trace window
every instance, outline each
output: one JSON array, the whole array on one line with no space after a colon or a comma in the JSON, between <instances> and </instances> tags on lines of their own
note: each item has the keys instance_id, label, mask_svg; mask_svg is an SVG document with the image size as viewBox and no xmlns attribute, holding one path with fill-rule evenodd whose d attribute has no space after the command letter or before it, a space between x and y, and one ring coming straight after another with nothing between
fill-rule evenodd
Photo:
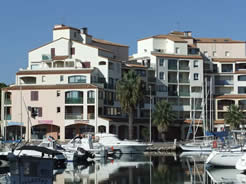
<instances>
[{"instance_id":1,"label":"window","mask_svg":"<svg viewBox=\"0 0 246 184\"><path fill-rule=\"evenodd\" d=\"M163 80L164 78L164 72L160 72L159 75L159 79Z\"/></svg>"},{"instance_id":2,"label":"window","mask_svg":"<svg viewBox=\"0 0 246 184\"><path fill-rule=\"evenodd\" d=\"M216 56L216 51L213 51L213 56Z\"/></svg>"},{"instance_id":3,"label":"window","mask_svg":"<svg viewBox=\"0 0 246 184\"><path fill-rule=\"evenodd\" d=\"M38 91L31 91L31 101L38 101Z\"/></svg>"},{"instance_id":4,"label":"window","mask_svg":"<svg viewBox=\"0 0 246 184\"><path fill-rule=\"evenodd\" d=\"M76 38L77 37L77 33L75 31L74 33L74 37Z\"/></svg>"},{"instance_id":5,"label":"window","mask_svg":"<svg viewBox=\"0 0 246 184\"><path fill-rule=\"evenodd\" d=\"M60 111L60 107L57 107L57 113L60 113L61 109Z\"/></svg>"},{"instance_id":6,"label":"window","mask_svg":"<svg viewBox=\"0 0 246 184\"><path fill-rule=\"evenodd\" d=\"M47 81L44 79L47 77L43 76L42 77L42 82L43 82Z\"/></svg>"},{"instance_id":7,"label":"window","mask_svg":"<svg viewBox=\"0 0 246 184\"><path fill-rule=\"evenodd\" d=\"M204 54L207 58L208 56L208 51L204 51Z\"/></svg>"},{"instance_id":8,"label":"window","mask_svg":"<svg viewBox=\"0 0 246 184\"><path fill-rule=\"evenodd\" d=\"M64 75L60 75L60 81L64 81Z\"/></svg>"},{"instance_id":9,"label":"window","mask_svg":"<svg viewBox=\"0 0 246 184\"><path fill-rule=\"evenodd\" d=\"M70 76L68 79L68 83L86 83L86 76L80 75L76 76Z\"/></svg>"},{"instance_id":10,"label":"window","mask_svg":"<svg viewBox=\"0 0 246 184\"><path fill-rule=\"evenodd\" d=\"M106 62L105 61L101 61L100 60L99 65L106 65Z\"/></svg>"},{"instance_id":11,"label":"window","mask_svg":"<svg viewBox=\"0 0 246 184\"><path fill-rule=\"evenodd\" d=\"M34 119L36 116L41 117L42 117L42 107L32 107L31 110L31 115Z\"/></svg>"},{"instance_id":12,"label":"window","mask_svg":"<svg viewBox=\"0 0 246 184\"><path fill-rule=\"evenodd\" d=\"M160 59L159 62L159 66L163 66L164 62L164 59Z\"/></svg>"},{"instance_id":13,"label":"window","mask_svg":"<svg viewBox=\"0 0 246 184\"><path fill-rule=\"evenodd\" d=\"M194 60L193 65L194 67L198 67L199 65L199 64L198 60Z\"/></svg>"},{"instance_id":14,"label":"window","mask_svg":"<svg viewBox=\"0 0 246 184\"><path fill-rule=\"evenodd\" d=\"M60 92L58 89L57 94L56 96L59 97L61 92Z\"/></svg>"},{"instance_id":15,"label":"window","mask_svg":"<svg viewBox=\"0 0 246 184\"><path fill-rule=\"evenodd\" d=\"M55 48L51 48L51 57L53 58L55 55Z\"/></svg>"},{"instance_id":16,"label":"window","mask_svg":"<svg viewBox=\"0 0 246 184\"><path fill-rule=\"evenodd\" d=\"M180 53L180 48L178 47L175 48L175 53L178 54Z\"/></svg>"},{"instance_id":17,"label":"window","mask_svg":"<svg viewBox=\"0 0 246 184\"><path fill-rule=\"evenodd\" d=\"M194 80L199 80L199 74L198 73L194 73Z\"/></svg>"},{"instance_id":18,"label":"window","mask_svg":"<svg viewBox=\"0 0 246 184\"><path fill-rule=\"evenodd\" d=\"M233 65L231 64L222 64L222 72L233 72Z\"/></svg>"},{"instance_id":19,"label":"window","mask_svg":"<svg viewBox=\"0 0 246 184\"><path fill-rule=\"evenodd\" d=\"M158 85L158 91L161 92L167 92L167 87L163 85Z\"/></svg>"},{"instance_id":20,"label":"window","mask_svg":"<svg viewBox=\"0 0 246 184\"><path fill-rule=\"evenodd\" d=\"M226 57L230 56L230 52L229 51L225 51L225 56L228 56Z\"/></svg>"},{"instance_id":21,"label":"window","mask_svg":"<svg viewBox=\"0 0 246 184\"><path fill-rule=\"evenodd\" d=\"M147 66L150 67L150 59L147 59Z\"/></svg>"},{"instance_id":22,"label":"window","mask_svg":"<svg viewBox=\"0 0 246 184\"><path fill-rule=\"evenodd\" d=\"M75 48L73 46L71 49L71 55L75 55Z\"/></svg>"}]
</instances>

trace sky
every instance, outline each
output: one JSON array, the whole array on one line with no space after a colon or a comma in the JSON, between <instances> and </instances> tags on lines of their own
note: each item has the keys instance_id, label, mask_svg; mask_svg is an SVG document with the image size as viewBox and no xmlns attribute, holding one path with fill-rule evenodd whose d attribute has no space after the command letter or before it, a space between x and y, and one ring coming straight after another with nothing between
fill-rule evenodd
<instances>
[{"instance_id":1,"label":"sky","mask_svg":"<svg viewBox=\"0 0 246 184\"><path fill-rule=\"evenodd\" d=\"M192 31L193 37L216 37L231 38L235 40L246 41L246 31L245 14L246 0L150 0L76 0L9 0L0 2L0 40L1 46L0 51L1 55L0 66L0 83L4 83L9 85L15 83L15 74L21 68L26 69L28 62L28 51L51 41L52 39L52 29L55 24L63 24L77 28L88 27L88 33L96 38L107 40L129 46L129 54L137 53L137 40L143 38L159 34L166 34L173 30L186 31Z\"/></svg>"}]
</instances>

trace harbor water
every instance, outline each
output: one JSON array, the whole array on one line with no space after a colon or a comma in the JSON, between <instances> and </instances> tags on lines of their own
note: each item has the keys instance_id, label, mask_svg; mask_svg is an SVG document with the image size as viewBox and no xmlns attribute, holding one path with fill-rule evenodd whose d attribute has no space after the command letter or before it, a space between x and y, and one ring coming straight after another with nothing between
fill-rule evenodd
<instances>
[{"instance_id":1,"label":"harbor water","mask_svg":"<svg viewBox=\"0 0 246 184\"><path fill-rule=\"evenodd\" d=\"M1 167L0 183L49 183L60 184L64 183L69 184L75 183L88 184L190 184L203 184L226 183L245 183L246 179L246 175L243 174L232 168L207 168L204 164L204 158L207 155L190 155L184 154L178 155L175 153L149 153L145 154L123 154L116 158L106 159L100 159L81 164L80 165L71 162L67 163L65 167L56 169L49 167L49 163L41 163L36 166L32 165L32 169L28 169L25 161L19 166L8 165ZM35 167L42 167L39 172L35 171Z\"/></svg>"}]
</instances>

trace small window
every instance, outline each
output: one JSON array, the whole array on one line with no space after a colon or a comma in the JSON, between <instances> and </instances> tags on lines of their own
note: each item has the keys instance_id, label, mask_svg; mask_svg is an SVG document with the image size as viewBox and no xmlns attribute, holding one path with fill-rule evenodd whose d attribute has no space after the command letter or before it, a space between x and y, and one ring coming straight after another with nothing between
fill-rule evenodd
<instances>
[{"instance_id":1,"label":"small window","mask_svg":"<svg viewBox=\"0 0 246 184\"><path fill-rule=\"evenodd\" d=\"M55 48L51 48L51 57L53 58L55 55Z\"/></svg>"},{"instance_id":2,"label":"small window","mask_svg":"<svg viewBox=\"0 0 246 184\"><path fill-rule=\"evenodd\" d=\"M71 49L71 55L75 55L75 48L73 46Z\"/></svg>"},{"instance_id":3,"label":"small window","mask_svg":"<svg viewBox=\"0 0 246 184\"><path fill-rule=\"evenodd\" d=\"M180 48L178 47L175 48L175 53L178 54L180 53Z\"/></svg>"},{"instance_id":4,"label":"small window","mask_svg":"<svg viewBox=\"0 0 246 184\"><path fill-rule=\"evenodd\" d=\"M163 66L164 64L164 59L160 59L159 62L159 66Z\"/></svg>"},{"instance_id":5,"label":"small window","mask_svg":"<svg viewBox=\"0 0 246 184\"><path fill-rule=\"evenodd\" d=\"M147 66L150 67L150 59L147 59Z\"/></svg>"},{"instance_id":6,"label":"small window","mask_svg":"<svg viewBox=\"0 0 246 184\"><path fill-rule=\"evenodd\" d=\"M45 82L46 81L46 77L44 76L42 76L42 82Z\"/></svg>"},{"instance_id":7,"label":"small window","mask_svg":"<svg viewBox=\"0 0 246 184\"><path fill-rule=\"evenodd\" d=\"M31 91L31 101L38 101L38 91Z\"/></svg>"},{"instance_id":8,"label":"small window","mask_svg":"<svg viewBox=\"0 0 246 184\"><path fill-rule=\"evenodd\" d=\"M160 72L159 75L159 79L163 80L164 78L164 72Z\"/></svg>"},{"instance_id":9,"label":"small window","mask_svg":"<svg viewBox=\"0 0 246 184\"><path fill-rule=\"evenodd\" d=\"M57 113L60 113L60 107L57 107Z\"/></svg>"},{"instance_id":10,"label":"small window","mask_svg":"<svg viewBox=\"0 0 246 184\"><path fill-rule=\"evenodd\" d=\"M194 73L194 80L199 80L199 74L198 73Z\"/></svg>"},{"instance_id":11,"label":"small window","mask_svg":"<svg viewBox=\"0 0 246 184\"><path fill-rule=\"evenodd\" d=\"M64 81L64 75L60 75L60 81Z\"/></svg>"},{"instance_id":12,"label":"small window","mask_svg":"<svg viewBox=\"0 0 246 184\"><path fill-rule=\"evenodd\" d=\"M77 36L77 33L75 31L74 33L74 38L78 37Z\"/></svg>"},{"instance_id":13,"label":"small window","mask_svg":"<svg viewBox=\"0 0 246 184\"><path fill-rule=\"evenodd\" d=\"M99 65L106 65L106 62L105 61L101 61L100 60Z\"/></svg>"},{"instance_id":14,"label":"small window","mask_svg":"<svg viewBox=\"0 0 246 184\"><path fill-rule=\"evenodd\" d=\"M58 89L57 93L57 97L59 97L61 93Z\"/></svg>"},{"instance_id":15,"label":"small window","mask_svg":"<svg viewBox=\"0 0 246 184\"><path fill-rule=\"evenodd\" d=\"M199 65L199 64L198 60L194 60L193 66L196 67L200 66Z\"/></svg>"},{"instance_id":16,"label":"small window","mask_svg":"<svg viewBox=\"0 0 246 184\"><path fill-rule=\"evenodd\" d=\"M229 51L225 51L225 56L228 56L226 57L230 56L230 52Z\"/></svg>"}]
</instances>

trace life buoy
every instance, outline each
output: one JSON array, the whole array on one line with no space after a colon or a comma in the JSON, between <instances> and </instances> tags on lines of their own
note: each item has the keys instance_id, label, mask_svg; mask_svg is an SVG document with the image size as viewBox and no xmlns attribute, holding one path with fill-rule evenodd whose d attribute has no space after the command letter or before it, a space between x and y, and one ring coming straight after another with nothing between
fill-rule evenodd
<instances>
[{"instance_id":1,"label":"life buoy","mask_svg":"<svg viewBox=\"0 0 246 184\"><path fill-rule=\"evenodd\" d=\"M215 139L213 142L213 148L217 148L217 141Z\"/></svg>"}]
</instances>

